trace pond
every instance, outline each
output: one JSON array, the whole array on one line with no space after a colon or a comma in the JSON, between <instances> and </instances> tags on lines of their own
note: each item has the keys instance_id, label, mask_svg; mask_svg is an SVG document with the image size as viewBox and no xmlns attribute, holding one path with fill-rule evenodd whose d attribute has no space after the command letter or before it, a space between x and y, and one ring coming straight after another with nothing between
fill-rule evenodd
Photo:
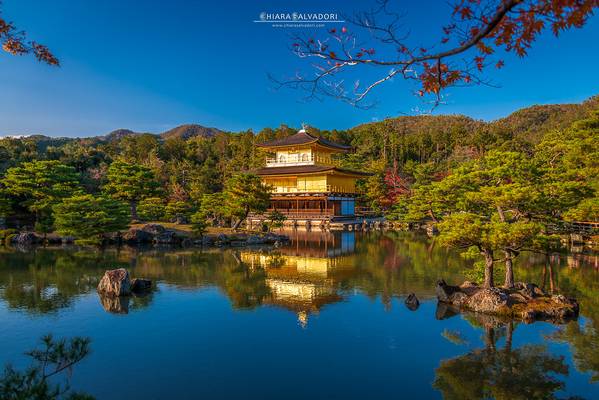
<instances>
[{"instance_id":1,"label":"pond","mask_svg":"<svg viewBox=\"0 0 599 400\"><path fill-rule=\"evenodd\" d=\"M523 254L516 265L516 278L578 298L581 305L581 318L567 324L501 322L471 314L453 315L437 305L433 289L438 278L459 284L470 264L454 252L447 251L429 239L406 233L291 232L292 242L280 248L196 249L112 248L101 250L74 248L1 249L0 254L0 363L24 367L30 362L22 353L37 346L40 337L49 332L58 337L89 336L93 352L75 367L70 380L72 387L102 399L221 399L380 398L385 397L469 399L482 398L599 398L599 262L596 255L562 254L549 257ZM95 288L105 269L127 267L133 277L149 278L158 283L149 295L116 301L99 297ZM415 293L422 304L413 312L403 303L408 293Z\"/></svg>"}]
</instances>

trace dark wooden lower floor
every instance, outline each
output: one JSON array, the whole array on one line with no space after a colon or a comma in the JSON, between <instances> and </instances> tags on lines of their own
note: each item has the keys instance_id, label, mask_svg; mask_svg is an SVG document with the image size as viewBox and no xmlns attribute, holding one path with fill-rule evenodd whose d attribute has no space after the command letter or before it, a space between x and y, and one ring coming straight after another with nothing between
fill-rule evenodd
<instances>
[{"instance_id":1,"label":"dark wooden lower floor","mask_svg":"<svg viewBox=\"0 0 599 400\"><path fill-rule=\"evenodd\" d=\"M341 216L349 216L354 215L355 209L355 199L351 198L331 197L326 197L316 198L312 197L307 199L299 198L273 198L267 211L269 213L275 211L279 212L288 216L299 215L297 214L306 215Z\"/></svg>"}]
</instances>

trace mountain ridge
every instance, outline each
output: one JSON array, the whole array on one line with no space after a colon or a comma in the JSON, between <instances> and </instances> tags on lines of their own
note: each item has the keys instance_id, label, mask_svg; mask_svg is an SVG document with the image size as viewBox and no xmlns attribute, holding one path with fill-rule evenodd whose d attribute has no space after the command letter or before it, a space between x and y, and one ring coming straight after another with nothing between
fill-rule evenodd
<instances>
[{"instance_id":1,"label":"mountain ridge","mask_svg":"<svg viewBox=\"0 0 599 400\"><path fill-rule=\"evenodd\" d=\"M411 126L429 120L461 120L475 128L487 127L512 130L514 133L521 134L532 141L536 140L541 132L548 129L565 128L573 121L582 117L593 109L599 109L599 95L595 95L579 103L537 104L521 108L503 117L490 121L486 121L461 114L415 115L404 115L371 122L362 123L346 129L315 129L319 131L358 131L364 128L384 124L394 127ZM67 139L96 140L109 142L118 141L127 136L150 134L164 140L174 138L180 138L185 140L195 137L211 138L218 134L229 132L218 128L192 123L179 125L173 128L158 133L146 132L139 132L126 128L119 128L103 135L70 138L58 136L50 136L38 133L34 134L4 135L0 138L5 138L9 137L17 139L29 138L34 140Z\"/></svg>"}]
</instances>

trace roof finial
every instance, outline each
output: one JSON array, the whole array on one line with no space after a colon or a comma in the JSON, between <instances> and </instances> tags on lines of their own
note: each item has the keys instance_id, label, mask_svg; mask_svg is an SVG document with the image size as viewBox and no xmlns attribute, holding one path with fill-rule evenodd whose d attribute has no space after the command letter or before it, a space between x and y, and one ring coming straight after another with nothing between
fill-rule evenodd
<instances>
[{"instance_id":1,"label":"roof finial","mask_svg":"<svg viewBox=\"0 0 599 400\"><path fill-rule=\"evenodd\" d=\"M301 123L302 129L301 128L300 132L306 132L308 127L308 125L304 122Z\"/></svg>"}]
</instances>

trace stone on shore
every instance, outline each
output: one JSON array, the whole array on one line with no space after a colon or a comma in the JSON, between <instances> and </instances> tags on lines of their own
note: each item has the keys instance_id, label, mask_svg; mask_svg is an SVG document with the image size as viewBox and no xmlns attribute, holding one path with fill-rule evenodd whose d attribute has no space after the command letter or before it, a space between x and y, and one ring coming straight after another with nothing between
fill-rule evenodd
<instances>
[{"instance_id":1,"label":"stone on shore","mask_svg":"<svg viewBox=\"0 0 599 400\"><path fill-rule=\"evenodd\" d=\"M122 235L122 239L125 243L134 244L152 243L154 236L153 234L143 229L132 228Z\"/></svg>"},{"instance_id":2,"label":"stone on shore","mask_svg":"<svg viewBox=\"0 0 599 400\"><path fill-rule=\"evenodd\" d=\"M159 224L150 223L152 224L147 224L142 227L141 229L145 232L149 233L152 235L158 235L164 232L166 229L165 227Z\"/></svg>"},{"instance_id":3,"label":"stone on shore","mask_svg":"<svg viewBox=\"0 0 599 400\"><path fill-rule=\"evenodd\" d=\"M170 245L179 244L183 239L179 236L178 236L176 232L172 230L166 230L161 233L154 236L153 241L154 244L165 245Z\"/></svg>"},{"instance_id":4,"label":"stone on shore","mask_svg":"<svg viewBox=\"0 0 599 400\"><path fill-rule=\"evenodd\" d=\"M131 283L128 271L123 268L118 268L120 269L107 270L98 285L97 290L99 293L107 296L126 296L131 294Z\"/></svg>"}]
</instances>

